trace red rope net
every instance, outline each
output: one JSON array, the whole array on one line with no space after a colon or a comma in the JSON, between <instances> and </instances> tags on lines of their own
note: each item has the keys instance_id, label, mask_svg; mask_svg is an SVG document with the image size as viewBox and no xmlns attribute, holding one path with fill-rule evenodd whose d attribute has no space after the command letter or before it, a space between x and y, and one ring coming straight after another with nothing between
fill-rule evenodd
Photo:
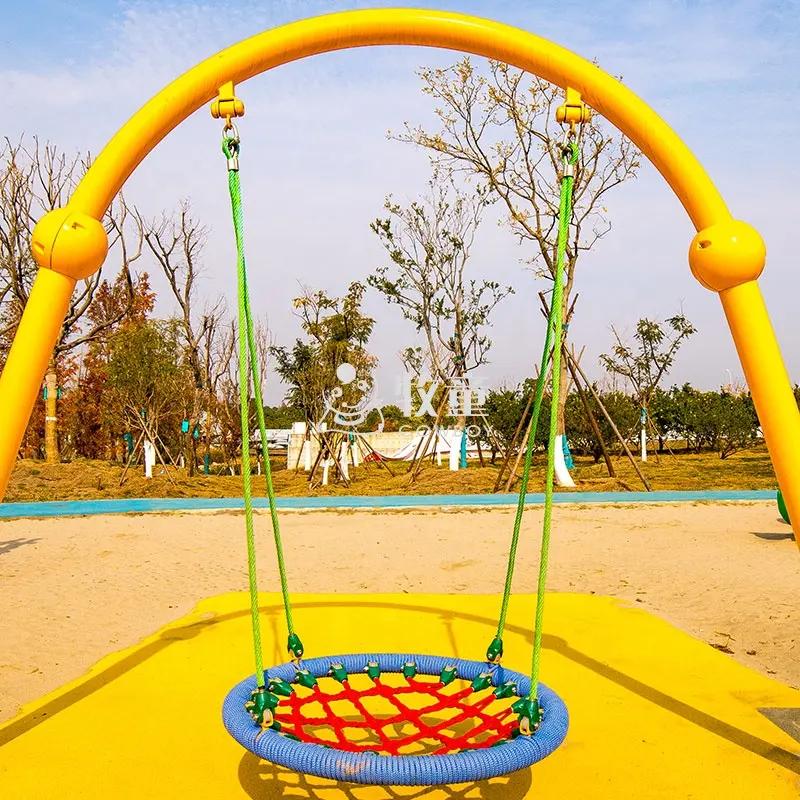
<instances>
[{"instance_id":1,"label":"red rope net","mask_svg":"<svg viewBox=\"0 0 800 800\"><path fill-rule=\"evenodd\" d=\"M282 700L274 715L283 732L292 734L302 741L354 752L370 751L390 755L433 754L441 755L477 748L484 748L509 738L517 723L509 701L497 700L491 689L475 692L470 685L458 680L446 686L436 679L430 681L394 675L402 682L395 685L387 681L388 676L370 680L362 689L355 686L363 676L352 676L341 684L329 678L323 678L311 689L298 689L289 697Z\"/></svg>"}]
</instances>

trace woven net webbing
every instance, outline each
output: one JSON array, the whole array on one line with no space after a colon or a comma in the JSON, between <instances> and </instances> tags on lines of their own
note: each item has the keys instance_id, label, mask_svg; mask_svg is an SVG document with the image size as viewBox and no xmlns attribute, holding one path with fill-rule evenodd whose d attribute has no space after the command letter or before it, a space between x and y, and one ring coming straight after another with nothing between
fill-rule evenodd
<instances>
[{"instance_id":1,"label":"woven net webbing","mask_svg":"<svg viewBox=\"0 0 800 800\"><path fill-rule=\"evenodd\" d=\"M373 681L354 674L344 684L325 677L310 689L297 688L291 696L282 700L274 715L282 731L303 741L352 752L373 752L389 755L448 754L470 749L489 747L511 737L517 721L509 700L498 700L490 689L475 692L467 681L457 680L445 686L435 678L405 677L401 675L385 675Z\"/></svg>"}]
</instances>

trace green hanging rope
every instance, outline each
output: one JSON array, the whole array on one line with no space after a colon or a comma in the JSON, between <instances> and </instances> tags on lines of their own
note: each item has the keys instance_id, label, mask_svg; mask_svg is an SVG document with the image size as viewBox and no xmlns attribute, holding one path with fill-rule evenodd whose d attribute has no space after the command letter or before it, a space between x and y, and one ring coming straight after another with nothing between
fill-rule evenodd
<instances>
[{"instance_id":1,"label":"green hanging rope","mask_svg":"<svg viewBox=\"0 0 800 800\"><path fill-rule=\"evenodd\" d=\"M282 542L269 457L265 422L254 330L250 302L249 292L246 287L246 276L245 278L245 299L247 322L247 333L251 357L251 363L256 411L261 440L261 447L273 533L275 547L279 570L279 574L288 634L287 649L296 660L303 656L304 650L301 640L294 630Z\"/></svg>"},{"instance_id":2,"label":"green hanging rope","mask_svg":"<svg viewBox=\"0 0 800 800\"><path fill-rule=\"evenodd\" d=\"M568 141L563 148L563 176L561 186L557 256L551 307L553 347L552 366L552 383L544 514L537 593L531 678L531 691L529 697L521 699L514 704L514 709L520 716L520 727L523 732L530 732L538 727L542 717L541 708L538 701L538 682L540 666L543 615L551 528L559 388L561 356L562 331L563 276L566 247L572 210L572 193L575 165L578 161L579 151L576 141Z\"/></svg>"},{"instance_id":3,"label":"green hanging rope","mask_svg":"<svg viewBox=\"0 0 800 800\"><path fill-rule=\"evenodd\" d=\"M543 397L543 392L546 380L546 373L552 345L553 317L554 307L552 303L547 324L546 335L536 389L530 429L527 441L521 482L511 542L500 615L496 635L494 639L487 650L487 660L493 663L498 663L503 654L503 636L512 586L515 563L532 459Z\"/></svg>"},{"instance_id":4,"label":"green hanging rope","mask_svg":"<svg viewBox=\"0 0 800 800\"><path fill-rule=\"evenodd\" d=\"M240 140L234 125L224 135L222 149L227 160L231 203L237 250L239 349L240 412L242 439L242 473L247 541L250 602L257 685L263 689L264 683L260 621L258 607L258 595L253 517L250 455L249 392L251 376L261 439L261 448L264 461L266 482L279 569L281 586L289 636L288 649L298 659L303 653L303 647L293 627L286 574L269 459L254 330L248 290L244 250L243 219L239 165Z\"/></svg>"},{"instance_id":5,"label":"green hanging rope","mask_svg":"<svg viewBox=\"0 0 800 800\"><path fill-rule=\"evenodd\" d=\"M561 335L555 335L562 328L563 267L569 223L571 216L574 165L579 157L577 143L571 142L564 149L564 172L562 176L559 215L559 231L557 247L557 266L552 297L547 322L545 343L543 349L535 395L530 429L527 441L520 488L512 536L501 608L496 635L487 650L487 660L493 663L499 662L503 654L503 637L512 585L522 519L545 384L548 365L554 340L558 344L552 354L554 383L560 367L560 353ZM551 446L554 447L554 437L551 432L548 450L548 473L550 485L550 502L552 502L552 459ZM553 409L557 409L558 390L556 386L552 395L551 408L551 430L553 425ZM546 495L546 532L543 536L543 552L545 535L549 549L549 519ZM543 585L544 579L540 563L539 586ZM537 603L537 630L541 612ZM538 675L538 657L534 669ZM546 559L543 570L546 576Z\"/></svg>"}]
</instances>

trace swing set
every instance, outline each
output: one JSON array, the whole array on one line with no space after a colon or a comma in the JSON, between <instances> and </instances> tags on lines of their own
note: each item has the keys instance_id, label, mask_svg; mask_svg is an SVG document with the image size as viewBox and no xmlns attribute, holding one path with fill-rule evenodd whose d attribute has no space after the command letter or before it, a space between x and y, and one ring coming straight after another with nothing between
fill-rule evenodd
<instances>
[{"instance_id":1,"label":"swing set","mask_svg":"<svg viewBox=\"0 0 800 800\"><path fill-rule=\"evenodd\" d=\"M241 139L233 118L244 115L244 105L226 85L212 106L212 116L225 119L222 148L226 160L237 255L239 325L239 377L243 450L242 465L255 674L234 687L224 704L223 715L227 730L246 748L268 760L306 774L370 784L427 785L478 781L524 768L552 753L565 738L568 726L567 709L555 693L539 683L543 612L551 523L559 382L553 380L545 496L545 509L531 677L501 667L504 628L545 380L538 382L521 483L498 628L482 662L425 655L396 654L342 655L305 660L303 644L294 629L276 503L268 456L263 450L267 491L292 662L264 671L262 658L250 466L249 396L252 387L263 449L266 436L245 259L240 168ZM562 162L557 261L541 369L543 375L551 358L554 376L560 374L564 263L581 126L591 114L576 92L570 90L556 117L567 129L561 148ZM342 719L341 704L356 712Z\"/></svg>"},{"instance_id":2,"label":"swing set","mask_svg":"<svg viewBox=\"0 0 800 800\"><path fill-rule=\"evenodd\" d=\"M240 165L241 141L235 120L245 112L234 86L266 70L307 56L354 47L397 44L450 48L511 63L566 89L566 100L556 115L566 132L560 147L560 194L557 263L539 375L561 373L563 268L581 129L593 108L629 136L657 167L681 200L698 232L689 249L689 264L698 282L719 294L753 397L789 515L800 518L800 416L757 282L765 261L765 244L748 224L734 220L704 170L672 130L635 95L595 65L554 44L526 32L478 18L430 10L384 9L332 14L276 28L234 45L185 73L150 101L120 130L94 162L65 207L44 215L33 232L32 251L40 268L0 381L0 499L5 488L56 337L76 282L94 273L103 264L108 244L101 220L110 202L139 163L178 124L209 101L213 117L224 120L222 148L226 162L237 252L239 347L238 355L243 451L243 486L255 672L232 689L223 704L223 721L233 737L258 756L302 773L363 784L434 785L482 780L530 766L553 752L567 736L568 714L559 696L539 682L544 606L553 499L558 380L552 381L544 513L531 671L525 675L503 666L503 639L532 454L545 380L537 384L496 635L479 661L412 653L375 653L308 658L294 626L269 458L264 452L265 475L287 630L288 663L265 669L262 660L250 465L248 406L252 389L263 449L266 435L245 261Z\"/></svg>"}]
</instances>

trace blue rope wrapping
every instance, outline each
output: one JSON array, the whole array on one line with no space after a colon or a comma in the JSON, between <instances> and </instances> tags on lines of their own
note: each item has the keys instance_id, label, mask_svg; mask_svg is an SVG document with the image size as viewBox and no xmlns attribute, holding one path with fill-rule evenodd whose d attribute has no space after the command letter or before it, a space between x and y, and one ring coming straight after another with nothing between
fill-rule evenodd
<instances>
[{"instance_id":1,"label":"blue rope wrapping","mask_svg":"<svg viewBox=\"0 0 800 800\"><path fill-rule=\"evenodd\" d=\"M234 687L227 696L223 705L223 718L226 729L244 747L264 759L299 773L359 784L425 786L473 782L507 774L527 767L551 754L565 739L568 727L568 714L565 704L553 691L540 683L538 695L545 716L537 732L530 736L521 736L490 748L466 750L455 754L390 756L372 753L354 753L290 739L271 729L261 732L244 707L256 685L255 678L251 676ZM332 663L340 663L350 674L361 673L369 661L378 661L383 672L400 672L408 661L415 661L419 675L438 676L447 665L456 666L458 678L470 681L484 672L491 672L494 687L509 680L517 683L519 696L529 695L530 679L523 674L483 662L426 655L398 654L356 654L325 657L304 660L299 664L318 678L328 675ZM268 669L267 680L277 678L290 682L294 680L296 668L292 662Z\"/></svg>"}]
</instances>

